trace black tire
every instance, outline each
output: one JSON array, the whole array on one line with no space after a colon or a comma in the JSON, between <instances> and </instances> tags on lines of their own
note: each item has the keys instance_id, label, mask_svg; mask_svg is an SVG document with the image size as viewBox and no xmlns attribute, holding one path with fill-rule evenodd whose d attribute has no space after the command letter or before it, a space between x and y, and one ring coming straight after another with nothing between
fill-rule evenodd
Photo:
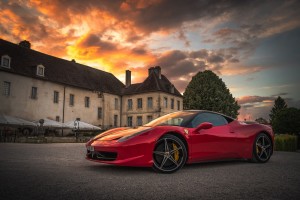
<instances>
[{"instance_id":1,"label":"black tire","mask_svg":"<svg viewBox=\"0 0 300 200\"><path fill-rule=\"evenodd\" d=\"M153 153L153 169L158 172L163 173L172 173L178 170L183 167L186 162L187 158L187 152L186 147L182 140L177 137L173 135L167 134L158 140L155 146Z\"/></svg>"},{"instance_id":2,"label":"black tire","mask_svg":"<svg viewBox=\"0 0 300 200\"><path fill-rule=\"evenodd\" d=\"M272 142L268 136L264 133L259 133L261 134L258 134L254 141L253 146L253 153L251 161L253 162L260 163L264 163L268 161L272 155L273 147Z\"/></svg>"}]
</instances>

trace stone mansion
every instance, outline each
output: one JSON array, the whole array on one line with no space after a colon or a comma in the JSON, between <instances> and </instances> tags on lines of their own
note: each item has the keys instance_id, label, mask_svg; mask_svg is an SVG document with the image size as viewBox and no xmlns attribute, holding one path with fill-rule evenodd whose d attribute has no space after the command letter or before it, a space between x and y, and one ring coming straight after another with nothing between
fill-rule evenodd
<instances>
[{"instance_id":1,"label":"stone mansion","mask_svg":"<svg viewBox=\"0 0 300 200\"><path fill-rule=\"evenodd\" d=\"M141 83L131 84L131 71L126 70L126 83L124 84L113 75L113 74L77 63L74 60L70 61L51 56L31 49L29 42L23 41L19 45L0 39L0 55L1 59L0 72L1 91L0 98L0 113L25 119L31 121L47 118L62 122L74 120L78 118L82 121L96 125L105 129L113 127L126 126L137 126L142 125L158 117L171 112L182 110L183 100L182 96L170 81L162 74L159 66L148 68L148 77Z\"/></svg>"}]
</instances>

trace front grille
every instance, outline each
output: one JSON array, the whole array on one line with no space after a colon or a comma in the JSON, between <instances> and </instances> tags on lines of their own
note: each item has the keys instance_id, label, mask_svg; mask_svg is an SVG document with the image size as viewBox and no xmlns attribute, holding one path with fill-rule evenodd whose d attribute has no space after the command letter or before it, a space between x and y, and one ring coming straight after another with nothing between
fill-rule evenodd
<instances>
[{"instance_id":1,"label":"front grille","mask_svg":"<svg viewBox=\"0 0 300 200\"><path fill-rule=\"evenodd\" d=\"M116 160L117 156L117 153L115 152L110 152L100 151L96 151L90 152L92 151L87 150L87 157L94 160L111 161L112 161Z\"/></svg>"}]
</instances>

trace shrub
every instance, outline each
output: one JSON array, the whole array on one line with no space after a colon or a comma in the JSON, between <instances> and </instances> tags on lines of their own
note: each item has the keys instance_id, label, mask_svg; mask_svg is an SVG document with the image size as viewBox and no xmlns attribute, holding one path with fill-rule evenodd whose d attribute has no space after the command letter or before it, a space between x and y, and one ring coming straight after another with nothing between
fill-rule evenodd
<instances>
[{"instance_id":1,"label":"shrub","mask_svg":"<svg viewBox=\"0 0 300 200\"><path fill-rule=\"evenodd\" d=\"M296 151L297 149L297 140L298 140L296 135L281 134L279 135L275 135L275 150L278 151Z\"/></svg>"}]
</instances>

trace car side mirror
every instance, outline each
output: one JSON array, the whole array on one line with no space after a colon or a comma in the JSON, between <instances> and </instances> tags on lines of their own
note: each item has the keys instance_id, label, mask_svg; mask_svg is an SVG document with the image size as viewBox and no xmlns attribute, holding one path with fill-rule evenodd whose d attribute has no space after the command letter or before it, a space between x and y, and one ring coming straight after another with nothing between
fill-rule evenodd
<instances>
[{"instance_id":1,"label":"car side mirror","mask_svg":"<svg viewBox=\"0 0 300 200\"><path fill-rule=\"evenodd\" d=\"M196 127L195 132L197 132L203 129L209 129L213 127L213 124L208 122L204 122L202 123Z\"/></svg>"}]
</instances>

